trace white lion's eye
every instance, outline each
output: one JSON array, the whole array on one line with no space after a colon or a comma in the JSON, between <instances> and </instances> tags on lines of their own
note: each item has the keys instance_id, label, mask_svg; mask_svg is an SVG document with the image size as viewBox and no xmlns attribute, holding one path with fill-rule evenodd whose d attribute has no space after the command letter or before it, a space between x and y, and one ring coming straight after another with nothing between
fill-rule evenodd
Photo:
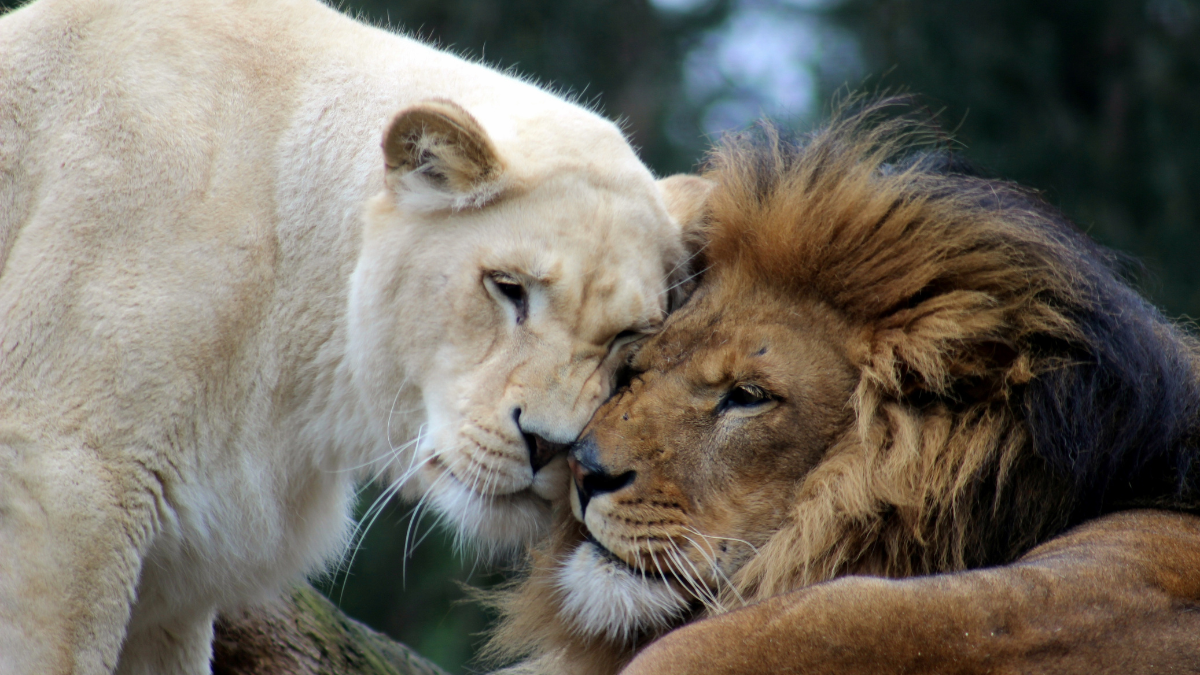
<instances>
[{"instance_id":1,"label":"white lion's eye","mask_svg":"<svg viewBox=\"0 0 1200 675\"><path fill-rule=\"evenodd\" d=\"M488 275L488 279L498 294L504 297L515 309L517 325L523 323L528 314L528 296L525 286L513 276L499 272L494 272Z\"/></svg>"}]
</instances>

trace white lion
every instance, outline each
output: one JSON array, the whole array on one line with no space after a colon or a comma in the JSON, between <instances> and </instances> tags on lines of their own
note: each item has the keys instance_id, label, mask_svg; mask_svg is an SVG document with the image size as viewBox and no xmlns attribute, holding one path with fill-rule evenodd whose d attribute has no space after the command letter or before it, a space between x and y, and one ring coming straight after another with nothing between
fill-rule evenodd
<instances>
[{"instance_id":1,"label":"white lion","mask_svg":"<svg viewBox=\"0 0 1200 675\"><path fill-rule=\"evenodd\" d=\"M669 178L660 191L614 125L537 87L350 19L312 0L40 0L0 18L0 673L207 673L214 612L273 593L283 582L321 567L345 547L354 480L381 472L410 498L425 494L465 534L491 548L511 548L540 533L548 501L567 485L558 445L572 440L607 393L624 344L659 325L682 257L677 219L667 209L703 186Z\"/></svg>"}]
</instances>

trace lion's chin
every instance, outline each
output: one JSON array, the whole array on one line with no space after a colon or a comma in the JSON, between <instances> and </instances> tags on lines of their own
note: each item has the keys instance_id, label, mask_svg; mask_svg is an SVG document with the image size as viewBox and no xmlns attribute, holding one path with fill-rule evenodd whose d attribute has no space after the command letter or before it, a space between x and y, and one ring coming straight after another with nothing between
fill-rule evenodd
<instances>
[{"instance_id":1,"label":"lion's chin","mask_svg":"<svg viewBox=\"0 0 1200 675\"><path fill-rule=\"evenodd\" d=\"M441 522L454 530L457 548L474 552L483 562L508 562L548 533L552 519L552 502L561 498L569 481L565 457L558 457L524 483L510 486L507 491L497 492L494 479L477 480L474 486L461 479L442 458L429 449L423 449L430 453L426 459L417 461L419 468L406 483L404 493L406 498L431 506ZM474 488L480 485L492 487L487 493Z\"/></svg>"},{"instance_id":2,"label":"lion's chin","mask_svg":"<svg viewBox=\"0 0 1200 675\"><path fill-rule=\"evenodd\" d=\"M552 513L550 502L529 488L504 495L485 495L473 490L447 473L447 478L434 482L428 494L428 500L444 521L455 529L459 545L473 549L483 560L494 562L510 559L546 534L550 526Z\"/></svg>"},{"instance_id":3,"label":"lion's chin","mask_svg":"<svg viewBox=\"0 0 1200 675\"><path fill-rule=\"evenodd\" d=\"M562 595L562 612L580 633L590 637L598 637L621 643L628 643L644 634L661 632L677 624L690 608L690 600L669 581L637 573L628 566L613 559L594 542L586 541L577 546L567 562L558 568L556 583Z\"/></svg>"}]
</instances>

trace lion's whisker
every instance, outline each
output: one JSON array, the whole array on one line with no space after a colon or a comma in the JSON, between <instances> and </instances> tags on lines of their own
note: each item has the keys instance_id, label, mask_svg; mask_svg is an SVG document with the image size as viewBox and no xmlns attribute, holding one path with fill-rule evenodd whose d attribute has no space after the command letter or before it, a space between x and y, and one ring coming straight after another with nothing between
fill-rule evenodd
<instances>
[{"instance_id":1,"label":"lion's whisker","mask_svg":"<svg viewBox=\"0 0 1200 675\"><path fill-rule=\"evenodd\" d=\"M415 454L410 457L409 468L396 480L391 482L365 511L356 524L350 535L350 556L343 569L348 571L354 561L361 542L381 512L384 504L399 491L408 480L428 459L424 460L414 466L416 459ZM422 431L425 425L420 425L417 437L399 448L394 448L387 457L392 460L396 460L400 449L416 443L420 440ZM390 462L374 475L370 484L379 479L390 466ZM356 493L356 497L361 495L365 486ZM345 582L343 582L343 593Z\"/></svg>"},{"instance_id":2,"label":"lion's whisker","mask_svg":"<svg viewBox=\"0 0 1200 675\"><path fill-rule=\"evenodd\" d=\"M706 242L694 252L682 260L675 264L666 276L669 278L676 272L688 264L703 252L709 244Z\"/></svg>"},{"instance_id":3,"label":"lion's whisker","mask_svg":"<svg viewBox=\"0 0 1200 675\"><path fill-rule=\"evenodd\" d=\"M650 560L654 565L659 577L666 579L668 576L664 571L658 560L657 556L652 550L649 554Z\"/></svg>"},{"instance_id":4,"label":"lion's whisker","mask_svg":"<svg viewBox=\"0 0 1200 675\"><path fill-rule=\"evenodd\" d=\"M391 431L391 425L394 412L400 396L403 392L408 384L408 378L404 378L397 390L387 416L386 423L386 428L385 435L389 446L393 446Z\"/></svg>"},{"instance_id":5,"label":"lion's whisker","mask_svg":"<svg viewBox=\"0 0 1200 675\"><path fill-rule=\"evenodd\" d=\"M690 576L694 577L694 583L704 590L705 596L711 600L713 604L722 611L725 609L719 600L716 591L704 582L703 576L683 550L678 547L678 544L673 544L676 548L677 556L690 568L691 572Z\"/></svg>"},{"instance_id":6,"label":"lion's whisker","mask_svg":"<svg viewBox=\"0 0 1200 675\"><path fill-rule=\"evenodd\" d=\"M705 559L714 573L714 581L719 590L723 581L725 588L730 590L735 596L740 605L745 605L746 603L744 598L740 592L718 563L715 556L715 552L706 552L697 542L686 535L682 534L699 552ZM692 528L684 528L695 532Z\"/></svg>"},{"instance_id":7,"label":"lion's whisker","mask_svg":"<svg viewBox=\"0 0 1200 675\"><path fill-rule=\"evenodd\" d=\"M344 593L350 570L361 547L361 543L374 523L382 513L386 504L403 487L401 482L393 482L387 486L364 513L363 518L359 520L351 536L350 556L344 567L346 573L339 596L339 603Z\"/></svg>"},{"instance_id":8,"label":"lion's whisker","mask_svg":"<svg viewBox=\"0 0 1200 675\"><path fill-rule=\"evenodd\" d=\"M645 582L647 578L647 571L645 563L643 560L643 556L638 556L634 569L640 572L643 582ZM638 538L636 535L633 537L635 550L642 550L638 542Z\"/></svg>"},{"instance_id":9,"label":"lion's whisker","mask_svg":"<svg viewBox=\"0 0 1200 675\"><path fill-rule=\"evenodd\" d=\"M684 567L683 563L680 559L679 552L674 549L673 546L664 549L663 552L673 564L675 568L673 576L683 584L691 594L707 606L709 604L707 595L688 571Z\"/></svg>"},{"instance_id":10,"label":"lion's whisker","mask_svg":"<svg viewBox=\"0 0 1200 675\"><path fill-rule=\"evenodd\" d=\"M750 548L755 555L758 555L759 551L754 545L745 540L733 537L714 535L704 534L693 528L685 525L684 528L690 532L707 540L707 539L731 541L743 544Z\"/></svg>"},{"instance_id":11,"label":"lion's whisker","mask_svg":"<svg viewBox=\"0 0 1200 675\"><path fill-rule=\"evenodd\" d=\"M439 475L429 486L410 512L409 520L406 530L402 558L402 583L406 582L406 562L412 555L420 541L413 543L412 535L414 527L418 527L425 514L429 496L445 481L449 481L451 477L448 470ZM430 458L434 457L431 452Z\"/></svg>"},{"instance_id":12,"label":"lion's whisker","mask_svg":"<svg viewBox=\"0 0 1200 675\"><path fill-rule=\"evenodd\" d=\"M490 487L489 483L494 479L492 472L485 472L481 465L473 462L466 467L470 474L466 499L469 506L474 502L482 502L485 498L486 490ZM476 531L468 532L461 528L456 531L454 539L454 549L457 554L461 555L465 553L468 545L468 541L475 539ZM471 523L471 527L478 528L478 523Z\"/></svg>"},{"instance_id":13,"label":"lion's whisker","mask_svg":"<svg viewBox=\"0 0 1200 675\"><path fill-rule=\"evenodd\" d=\"M436 529L444 524L444 516L437 514L433 523L426 530L422 535L420 531L421 521L429 510L428 506L421 511L416 526L416 532L419 535L413 543L409 556L411 556L415 551L425 540L429 535L433 533Z\"/></svg>"},{"instance_id":14,"label":"lion's whisker","mask_svg":"<svg viewBox=\"0 0 1200 675\"><path fill-rule=\"evenodd\" d=\"M364 483L369 484L379 479L390 466L392 462L398 458L400 452L416 444L420 437L420 430L426 425L422 424L418 431L418 436L411 440L398 446L392 444L389 437L388 442L390 451L375 458L354 466L338 469L330 473L342 473L353 472L381 461L386 461L385 465Z\"/></svg>"},{"instance_id":15,"label":"lion's whisker","mask_svg":"<svg viewBox=\"0 0 1200 675\"><path fill-rule=\"evenodd\" d=\"M724 611L722 606L714 593L699 577L699 572L679 547L672 541L670 547L664 550L674 562L678 570L677 577L691 590L692 594L708 608ZM690 572L687 568L691 568Z\"/></svg>"}]
</instances>

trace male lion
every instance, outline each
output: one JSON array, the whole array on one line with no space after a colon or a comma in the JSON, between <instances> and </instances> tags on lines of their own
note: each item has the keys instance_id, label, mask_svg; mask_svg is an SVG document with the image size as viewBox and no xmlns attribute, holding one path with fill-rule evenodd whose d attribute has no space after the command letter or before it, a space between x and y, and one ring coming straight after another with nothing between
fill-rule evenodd
<instances>
[{"instance_id":1,"label":"male lion","mask_svg":"<svg viewBox=\"0 0 1200 675\"><path fill-rule=\"evenodd\" d=\"M463 534L488 550L517 548L549 525L548 499L563 494L569 479L557 448L574 439L608 392L624 346L662 321L683 251L667 203L688 206L689 179L668 180L664 198L615 125L530 84L349 19L314 0L40 0L0 19L0 673L207 673L214 611L263 596L339 554L347 539L353 484L357 477L386 475L406 497L425 495Z\"/></svg>"},{"instance_id":2,"label":"male lion","mask_svg":"<svg viewBox=\"0 0 1200 675\"><path fill-rule=\"evenodd\" d=\"M523 585L500 602L506 617L492 644L501 655L530 657L530 671L611 674L653 639L671 628L751 602L767 601L667 635L629 667L638 673L828 673L1139 672L1200 664L1200 519L1166 511L1117 511L1144 506L1200 511L1200 348L1120 279L1115 256L1095 245L1034 196L1011 185L964 174L941 154L912 152L928 129L870 107L797 144L769 130L756 139L734 138L715 154L707 177L714 181L701 255L706 271L693 297L633 356L623 389L599 411L569 455L575 481L570 510ZM898 578L1001 564L1007 567L898 581L858 576L774 597L846 574Z\"/></svg>"}]
</instances>

